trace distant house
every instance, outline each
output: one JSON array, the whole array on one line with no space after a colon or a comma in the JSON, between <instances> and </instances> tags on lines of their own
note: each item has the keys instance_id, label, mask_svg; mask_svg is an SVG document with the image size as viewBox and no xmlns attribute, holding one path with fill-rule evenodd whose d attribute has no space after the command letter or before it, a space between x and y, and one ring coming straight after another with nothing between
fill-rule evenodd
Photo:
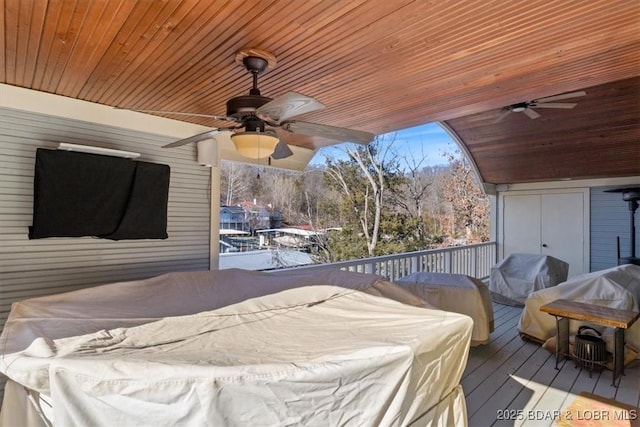
<instances>
[{"instance_id":1,"label":"distant house","mask_svg":"<svg viewBox=\"0 0 640 427\"><path fill-rule=\"evenodd\" d=\"M220 207L220 230L227 229L242 231L250 231L249 222L245 214L245 210L240 206L228 206L224 205Z\"/></svg>"},{"instance_id":2,"label":"distant house","mask_svg":"<svg viewBox=\"0 0 640 427\"><path fill-rule=\"evenodd\" d=\"M261 230L281 227L283 223L283 217L281 212L273 208L269 205L265 206L259 204L254 200L253 202L247 201L240 202L240 205L244 210L245 219L248 224L248 230L254 232L257 230Z\"/></svg>"},{"instance_id":3,"label":"distant house","mask_svg":"<svg viewBox=\"0 0 640 427\"><path fill-rule=\"evenodd\" d=\"M258 230L270 228L271 220L271 212L264 207L255 205L247 210L247 214L249 215L249 220L252 230Z\"/></svg>"},{"instance_id":4,"label":"distant house","mask_svg":"<svg viewBox=\"0 0 640 427\"><path fill-rule=\"evenodd\" d=\"M279 228L283 227L284 223L284 219L282 213L276 209L272 209L270 212L270 224L269 228Z\"/></svg>"},{"instance_id":5,"label":"distant house","mask_svg":"<svg viewBox=\"0 0 640 427\"><path fill-rule=\"evenodd\" d=\"M236 206L221 205L220 210L220 253L242 252L256 250L267 245L264 231L268 231L280 228L283 223L283 216L281 212L270 207L265 207L252 202L244 202ZM259 239L255 237L259 234Z\"/></svg>"}]
</instances>

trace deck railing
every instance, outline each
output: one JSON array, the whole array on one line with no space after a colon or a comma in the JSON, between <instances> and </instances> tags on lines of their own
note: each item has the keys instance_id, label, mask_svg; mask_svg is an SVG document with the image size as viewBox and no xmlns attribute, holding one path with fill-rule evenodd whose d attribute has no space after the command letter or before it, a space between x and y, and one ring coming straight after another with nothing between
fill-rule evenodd
<instances>
[{"instance_id":1,"label":"deck railing","mask_svg":"<svg viewBox=\"0 0 640 427\"><path fill-rule=\"evenodd\" d=\"M318 264L310 266L299 267L295 269L318 269L325 268L329 265L343 270L381 275L392 281L415 272L430 272L462 274L482 279L489 278L491 268L496 262L496 242L491 242L436 249L426 250L374 257L339 262L328 264Z\"/></svg>"}]
</instances>

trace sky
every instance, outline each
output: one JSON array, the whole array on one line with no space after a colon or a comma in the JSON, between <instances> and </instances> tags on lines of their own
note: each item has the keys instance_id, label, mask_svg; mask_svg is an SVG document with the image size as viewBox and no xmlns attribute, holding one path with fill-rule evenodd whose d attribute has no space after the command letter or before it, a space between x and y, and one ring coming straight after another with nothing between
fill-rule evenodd
<instances>
[{"instance_id":1,"label":"sky","mask_svg":"<svg viewBox=\"0 0 640 427\"><path fill-rule=\"evenodd\" d=\"M443 152L452 152L458 149L457 145L450 135L437 123L430 123L386 134L380 136L383 141L391 142L395 139L393 146L394 151L401 157L420 159L425 158L422 166L446 165L448 162ZM309 165L324 165L326 157L339 157L344 156L344 144L340 144L335 146L325 147L319 150L311 161Z\"/></svg>"}]
</instances>

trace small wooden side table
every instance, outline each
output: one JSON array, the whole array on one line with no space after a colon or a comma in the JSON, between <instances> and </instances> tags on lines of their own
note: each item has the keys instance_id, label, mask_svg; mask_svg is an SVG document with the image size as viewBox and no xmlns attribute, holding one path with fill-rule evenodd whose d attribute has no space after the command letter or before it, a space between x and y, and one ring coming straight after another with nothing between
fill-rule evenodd
<instances>
[{"instance_id":1,"label":"small wooden side table","mask_svg":"<svg viewBox=\"0 0 640 427\"><path fill-rule=\"evenodd\" d=\"M540 307L540 311L553 315L556 319L557 333L556 356L556 370L559 362L569 355L569 319L579 320L615 328L614 339L615 338L613 360L614 364L612 385L617 387L616 381L624 372L624 331L632 325L640 316L640 312L618 309L562 299L558 299Z\"/></svg>"}]
</instances>

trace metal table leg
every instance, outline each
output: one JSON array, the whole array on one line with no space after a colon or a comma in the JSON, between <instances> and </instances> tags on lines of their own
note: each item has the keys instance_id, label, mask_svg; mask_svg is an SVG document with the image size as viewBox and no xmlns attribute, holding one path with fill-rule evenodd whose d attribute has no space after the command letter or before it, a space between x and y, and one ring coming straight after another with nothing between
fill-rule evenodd
<instances>
[{"instance_id":1,"label":"metal table leg","mask_svg":"<svg viewBox=\"0 0 640 427\"><path fill-rule=\"evenodd\" d=\"M614 362L613 378L612 386L618 387L622 375L624 375L624 348L625 344L624 329L620 328L615 328L615 334L613 362ZM616 379L618 379L618 384L616 384Z\"/></svg>"},{"instance_id":2,"label":"metal table leg","mask_svg":"<svg viewBox=\"0 0 640 427\"><path fill-rule=\"evenodd\" d=\"M555 370L559 369L558 367L558 363L563 360L569 355L569 319L564 317L554 316L556 319L557 331L556 354L556 363Z\"/></svg>"}]
</instances>

